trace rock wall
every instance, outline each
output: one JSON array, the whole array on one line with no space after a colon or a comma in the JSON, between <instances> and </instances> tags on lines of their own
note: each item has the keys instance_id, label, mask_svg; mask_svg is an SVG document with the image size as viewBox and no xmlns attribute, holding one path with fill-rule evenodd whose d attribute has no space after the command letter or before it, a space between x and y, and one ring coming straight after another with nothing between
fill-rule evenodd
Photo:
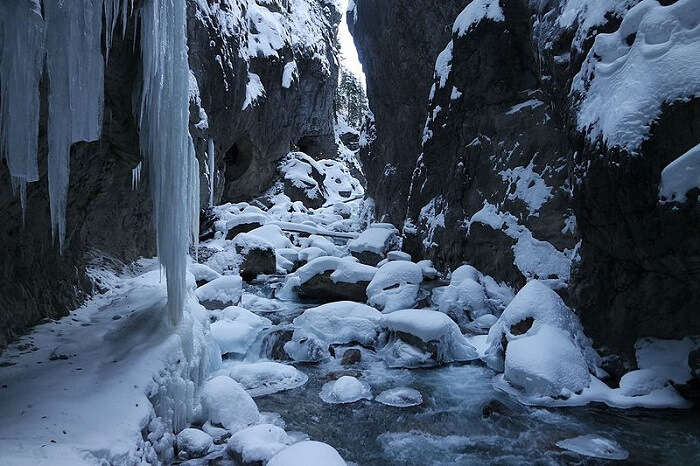
<instances>
[{"instance_id":1,"label":"rock wall","mask_svg":"<svg viewBox=\"0 0 700 466\"><path fill-rule=\"evenodd\" d=\"M700 308L697 289L699 249L700 208L692 191L686 204L660 204L658 199L660 172L667 164L700 142L699 102L700 84L690 84L675 94L656 98L654 83L660 73L639 68L649 79L648 96L624 96L625 75L616 76L620 85L603 87L604 75L590 71L608 54L632 54L654 39L653 21L633 21L660 4L646 2L621 25L623 17L638 1L614 1L600 9L575 0L546 2L473 0L403 8L400 1L355 0L351 26L367 76L368 94L375 119L361 154L368 175L369 191L375 197L378 215L403 226L404 248L417 257L431 258L442 267L452 268L466 261L488 274L519 288L530 278L544 279L574 306L596 344L617 351L628 351L639 336L677 337L700 332L693 309ZM607 110L606 97L618 105L622 121L629 101L650 101L649 108L667 101L661 112L648 118L649 131L639 147L620 146L614 138L648 128L643 120L606 134L586 122L587 102L600 87L601 99L594 107ZM697 14L681 1L671 10L654 10L676 20ZM692 57L693 51L666 38L671 49ZM400 44L425 43L427 37L436 37L431 47L411 49ZM595 46L609 46L590 52L597 34L614 33ZM689 66L677 74L692 80L695 67ZM606 121L616 121L617 115L605 115Z\"/></svg>"},{"instance_id":2,"label":"rock wall","mask_svg":"<svg viewBox=\"0 0 700 466\"><path fill-rule=\"evenodd\" d=\"M204 208L209 200L209 173L207 147L210 137L215 143L215 202L251 198L266 189L274 179L278 160L295 145L318 157L335 155L333 100L337 83L336 30L341 15L330 0L194 0L188 1L188 39L190 70L190 132L193 138L201 169L201 203ZM96 289L96 281L86 272L90 263L117 270L140 256L153 256L155 249L147 166L143 165L139 187L132 189L132 171L141 161L138 132L138 99L134 91L140 89L139 33L134 30L137 12L130 15L125 35L117 28L105 68L105 96L103 129L100 141L74 144L71 150L70 185L67 212L67 240L62 255L52 239L48 197L46 124L48 83L45 76L42 82L39 152L40 181L27 185L27 206L24 221L19 201L10 190L7 164L0 164L0 181L8 187L0 192L0 213L4 220L0 228L0 349L15 336L43 318L55 318L66 314Z\"/></svg>"}]
</instances>

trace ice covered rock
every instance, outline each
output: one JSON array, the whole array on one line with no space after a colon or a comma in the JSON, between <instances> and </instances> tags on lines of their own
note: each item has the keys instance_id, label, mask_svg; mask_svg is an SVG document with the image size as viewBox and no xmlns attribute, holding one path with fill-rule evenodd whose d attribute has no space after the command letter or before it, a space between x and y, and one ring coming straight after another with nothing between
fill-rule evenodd
<instances>
[{"instance_id":1,"label":"ice covered rock","mask_svg":"<svg viewBox=\"0 0 700 466\"><path fill-rule=\"evenodd\" d=\"M312 465L335 466L346 466L346 463L334 448L327 444L314 441L302 441L291 446L281 451L269 460L266 466L307 466Z\"/></svg>"},{"instance_id":2,"label":"ice covered rock","mask_svg":"<svg viewBox=\"0 0 700 466\"><path fill-rule=\"evenodd\" d=\"M200 303L206 303L213 306L222 305L237 304L240 300L242 292L242 278L238 275L226 275L215 279L197 289L195 293Z\"/></svg>"},{"instance_id":3,"label":"ice covered rock","mask_svg":"<svg viewBox=\"0 0 700 466\"><path fill-rule=\"evenodd\" d=\"M376 401L389 406L398 407L406 407L417 406L423 403L423 399L421 393L414 389L407 387L399 387L387 390L382 392L376 397Z\"/></svg>"},{"instance_id":4,"label":"ice covered rock","mask_svg":"<svg viewBox=\"0 0 700 466\"><path fill-rule=\"evenodd\" d=\"M227 449L229 453L238 458L244 463L263 462L267 461L279 452L291 445L293 441L282 428L271 424L259 424L239 431L232 435L227 444Z\"/></svg>"},{"instance_id":5,"label":"ice covered rock","mask_svg":"<svg viewBox=\"0 0 700 466\"><path fill-rule=\"evenodd\" d=\"M201 430L192 428L186 428L179 433L176 438L176 442L179 452L178 456L182 459L193 458L204 456L206 454L213 444L213 440L211 436Z\"/></svg>"},{"instance_id":6,"label":"ice covered rock","mask_svg":"<svg viewBox=\"0 0 700 466\"><path fill-rule=\"evenodd\" d=\"M291 248L294 246L283 232L280 226L275 224L267 224L263 226L250 231L248 235L255 236L267 242L275 249Z\"/></svg>"},{"instance_id":7,"label":"ice covered rock","mask_svg":"<svg viewBox=\"0 0 700 466\"><path fill-rule=\"evenodd\" d=\"M297 291L301 297L323 301L351 300L363 302L367 300L366 291L367 286L374 276L377 270L376 268L358 263L349 257L340 258L331 256L324 256L314 259L297 270L295 275L298 282Z\"/></svg>"},{"instance_id":8,"label":"ice covered rock","mask_svg":"<svg viewBox=\"0 0 700 466\"><path fill-rule=\"evenodd\" d=\"M220 274L211 268L204 264L196 263L191 263L188 267L188 271L193 275L196 282L197 286L201 286L218 278L221 276Z\"/></svg>"},{"instance_id":9,"label":"ice covered rock","mask_svg":"<svg viewBox=\"0 0 700 466\"><path fill-rule=\"evenodd\" d=\"M259 316L243 308L235 306L231 306L221 311L221 318L211 325L211 332L212 336L218 345L222 354L233 353L244 356L262 330L271 326L271 320Z\"/></svg>"},{"instance_id":10,"label":"ice covered rock","mask_svg":"<svg viewBox=\"0 0 700 466\"><path fill-rule=\"evenodd\" d=\"M624 460L629 457L629 453L613 440L596 435L588 434L556 442L556 445L560 448L574 452L584 456L613 460Z\"/></svg>"},{"instance_id":11,"label":"ice covered rock","mask_svg":"<svg viewBox=\"0 0 700 466\"><path fill-rule=\"evenodd\" d=\"M202 387L200 393L200 399L202 410L202 417L214 424L219 424L232 431L237 431L259 421L260 415L257 407L252 398L239 383L227 376L217 376L206 382Z\"/></svg>"},{"instance_id":12,"label":"ice covered rock","mask_svg":"<svg viewBox=\"0 0 700 466\"><path fill-rule=\"evenodd\" d=\"M254 280L259 275L264 274L268 275L273 274L277 271L277 257L273 245L261 237L257 235L249 233L239 233L233 241L236 252L242 257L239 269L240 276L247 282Z\"/></svg>"},{"instance_id":13,"label":"ice covered rock","mask_svg":"<svg viewBox=\"0 0 700 466\"><path fill-rule=\"evenodd\" d=\"M387 252L392 249L398 244L398 230L390 224L372 224L355 239L348 243L348 248L354 256L358 258L362 263L370 265L376 265L380 260L384 258Z\"/></svg>"},{"instance_id":14,"label":"ice covered rock","mask_svg":"<svg viewBox=\"0 0 700 466\"><path fill-rule=\"evenodd\" d=\"M236 214L232 219L228 220L226 224L226 239L233 240L239 233L247 233L262 226L267 222L268 217L265 213L251 212Z\"/></svg>"},{"instance_id":15,"label":"ice covered rock","mask_svg":"<svg viewBox=\"0 0 700 466\"><path fill-rule=\"evenodd\" d=\"M477 359L478 355L474 347L467 342L456 323L443 313L430 310L409 310L396 311L382 316L380 323L383 328L390 332L390 341L382 351L383 358L389 367L421 367L432 366L451 362Z\"/></svg>"},{"instance_id":16,"label":"ice covered rock","mask_svg":"<svg viewBox=\"0 0 700 466\"><path fill-rule=\"evenodd\" d=\"M295 329L291 340L284 345L284 349L294 360L310 362L322 360L329 356L328 346L338 344L358 343L364 346L372 347L376 345L381 331L380 322L382 315L379 311L367 305L348 301L341 301L327 304L307 310L292 321Z\"/></svg>"},{"instance_id":17,"label":"ice covered rock","mask_svg":"<svg viewBox=\"0 0 700 466\"><path fill-rule=\"evenodd\" d=\"M334 381L328 382L324 384L320 393L321 398L325 403L335 404L352 403L364 399L371 400L372 396L370 386L351 376L345 375Z\"/></svg>"},{"instance_id":18,"label":"ice covered rock","mask_svg":"<svg viewBox=\"0 0 700 466\"><path fill-rule=\"evenodd\" d=\"M243 363L234 365L231 369L229 374L231 378L239 382L251 396L257 397L292 389L302 386L308 381L308 376L294 367L290 365L267 361L253 363Z\"/></svg>"},{"instance_id":19,"label":"ice covered rock","mask_svg":"<svg viewBox=\"0 0 700 466\"><path fill-rule=\"evenodd\" d=\"M422 272L419 266L411 262L401 261L388 262L380 267L367 288L368 303L386 312L390 312L395 310L411 308L416 303L420 284L423 278Z\"/></svg>"},{"instance_id":20,"label":"ice covered rock","mask_svg":"<svg viewBox=\"0 0 700 466\"><path fill-rule=\"evenodd\" d=\"M512 340L509 344L506 352L504 377L506 381L529 396L543 396L568 398L572 393L580 393L589 386L591 379L585 359L579 348L567 332L544 323L535 334Z\"/></svg>"}]
</instances>

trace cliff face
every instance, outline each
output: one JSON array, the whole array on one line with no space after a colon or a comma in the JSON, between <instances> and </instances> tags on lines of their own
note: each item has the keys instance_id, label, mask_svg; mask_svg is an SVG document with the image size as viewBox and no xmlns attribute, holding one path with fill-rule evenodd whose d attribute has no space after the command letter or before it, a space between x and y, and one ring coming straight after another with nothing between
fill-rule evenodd
<instances>
[{"instance_id":1,"label":"cliff face","mask_svg":"<svg viewBox=\"0 0 700 466\"><path fill-rule=\"evenodd\" d=\"M361 153L366 166L371 164L381 182L369 180L370 193L376 196L378 214L403 225L404 247L416 257L426 257L449 269L465 262L518 288L531 278L544 279L575 307L596 344L625 352L639 336L678 337L700 331L692 310L700 307L697 285L700 252L697 232L700 227L696 188L684 203L659 203L659 185L662 168L700 142L698 84L660 81L654 67L680 68L677 75L694 79L693 54L680 19L698 14L682 1L666 6L646 1L625 18L638 1L616 1L599 10L576 0L542 3L493 1L451 2L419 8L399 8L398 2L355 1L351 25L367 77L370 105L375 117L375 135ZM442 42L422 51L381 45L420 42L435 34ZM652 18L663 14L679 35L655 34ZM636 68L636 77L608 64L624 55ZM392 77L402 62L412 71L401 80ZM652 56L647 48L663 42L665 52ZM412 120L396 131L402 121Z\"/></svg>"},{"instance_id":2,"label":"cliff face","mask_svg":"<svg viewBox=\"0 0 700 466\"><path fill-rule=\"evenodd\" d=\"M215 202L252 197L269 187L275 175L276 163L294 144L314 155L334 156L336 151L333 129L333 101L337 80L336 28L341 16L332 2L325 0L243 0L193 1L187 1L190 74L190 129L200 166L202 208L209 202L209 158L207 152L208 140L215 141ZM148 168L144 162L138 186L133 190L133 170L142 160L138 131L138 91L141 86L138 31L134 31L139 6L129 17L125 35L117 27L105 66L104 113L101 138L96 142L74 144L71 150L66 239L62 255L52 240L47 175L47 116L48 82L45 74L41 83L39 134L39 181L28 184L24 223L20 201L10 192L8 166L0 163L0 179L9 188L0 190L0 213L4 220L0 228L0 272L0 349L15 335L45 317L53 318L66 314L99 284L87 271L91 263L118 269L136 258L155 254L151 201L148 183Z\"/></svg>"}]
</instances>

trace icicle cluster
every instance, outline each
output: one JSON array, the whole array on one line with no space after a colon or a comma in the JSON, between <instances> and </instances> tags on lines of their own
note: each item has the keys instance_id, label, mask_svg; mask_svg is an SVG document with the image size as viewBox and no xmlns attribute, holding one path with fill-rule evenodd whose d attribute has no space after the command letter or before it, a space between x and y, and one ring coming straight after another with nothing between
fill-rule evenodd
<instances>
[{"instance_id":1,"label":"icicle cluster","mask_svg":"<svg viewBox=\"0 0 700 466\"><path fill-rule=\"evenodd\" d=\"M208 152L209 184L209 207L213 207L214 203L215 179L216 174L215 161L215 156L214 141L211 137L208 140Z\"/></svg>"}]
</instances>

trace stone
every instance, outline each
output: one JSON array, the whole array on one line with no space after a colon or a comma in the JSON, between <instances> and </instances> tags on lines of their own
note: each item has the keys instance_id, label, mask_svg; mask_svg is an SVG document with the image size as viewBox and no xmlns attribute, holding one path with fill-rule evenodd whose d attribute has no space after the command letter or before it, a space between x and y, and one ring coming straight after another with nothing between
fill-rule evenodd
<instances>
[{"instance_id":1,"label":"stone","mask_svg":"<svg viewBox=\"0 0 700 466\"><path fill-rule=\"evenodd\" d=\"M361 362L361 350L352 348L345 351L343 354L341 361L341 365L346 366L352 365Z\"/></svg>"}]
</instances>

